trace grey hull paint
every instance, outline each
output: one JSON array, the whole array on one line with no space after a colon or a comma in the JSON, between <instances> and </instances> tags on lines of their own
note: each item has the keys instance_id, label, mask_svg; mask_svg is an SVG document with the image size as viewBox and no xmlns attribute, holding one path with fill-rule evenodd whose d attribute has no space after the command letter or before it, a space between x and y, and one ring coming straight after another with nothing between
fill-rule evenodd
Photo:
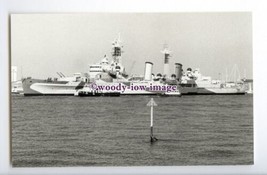
<instances>
[{"instance_id":1,"label":"grey hull paint","mask_svg":"<svg viewBox=\"0 0 267 175\"><path fill-rule=\"evenodd\" d=\"M40 83L55 84L66 84L69 82L67 81L56 81L37 79L27 78L22 80L22 84L23 88L24 96L72 96L75 94L73 93L55 94L45 93L41 93L32 89L31 86L32 85L36 83ZM77 90L83 88L84 84L85 84L84 82L80 82L78 86L74 86L73 89L73 90Z\"/></svg>"}]
</instances>

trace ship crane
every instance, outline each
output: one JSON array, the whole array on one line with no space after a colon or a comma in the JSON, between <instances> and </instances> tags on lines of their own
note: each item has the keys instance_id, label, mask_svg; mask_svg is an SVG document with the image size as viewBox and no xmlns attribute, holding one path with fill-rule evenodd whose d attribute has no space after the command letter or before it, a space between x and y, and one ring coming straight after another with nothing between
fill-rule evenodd
<instances>
[{"instance_id":1,"label":"ship crane","mask_svg":"<svg viewBox=\"0 0 267 175\"><path fill-rule=\"evenodd\" d=\"M59 72L55 72L60 76L58 77L62 78L62 76Z\"/></svg>"},{"instance_id":2,"label":"ship crane","mask_svg":"<svg viewBox=\"0 0 267 175\"><path fill-rule=\"evenodd\" d=\"M63 76L61 77L66 77L62 72L58 72Z\"/></svg>"}]
</instances>

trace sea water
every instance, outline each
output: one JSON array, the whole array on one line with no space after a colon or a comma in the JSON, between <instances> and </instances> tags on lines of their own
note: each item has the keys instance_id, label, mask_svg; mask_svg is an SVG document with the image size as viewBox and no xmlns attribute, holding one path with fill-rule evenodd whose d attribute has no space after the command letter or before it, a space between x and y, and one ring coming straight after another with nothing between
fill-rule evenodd
<instances>
[{"instance_id":1,"label":"sea water","mask_svg":"<svg viewBox=\"0 0 267 175\"><path fill-rule=\"evenodd\" d=\"M195 96L167 97L153 96L154 100L158 105L154 109L154 135L159 141L150 144L150 107L146 106L152 96L93 97L51 96L38 96L34 97L12 96L11 109L11 123L12 133L11 148L12 166L17 167L54 167L77 166L156 166L203 165L220 165L253 164L253 95L238 95L222 96L212 95L214 96Z\"/></svg>"}]
</instances>

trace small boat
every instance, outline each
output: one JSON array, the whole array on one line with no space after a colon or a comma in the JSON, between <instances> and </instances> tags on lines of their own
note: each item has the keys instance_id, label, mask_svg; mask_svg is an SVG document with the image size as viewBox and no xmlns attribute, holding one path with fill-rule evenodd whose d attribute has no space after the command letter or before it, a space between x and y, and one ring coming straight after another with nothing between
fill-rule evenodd
<instances>
[{"instance_id":1,"label":"small boat","mask_svg":"<svg viewBox=\"0 0 267 175\"><path fill-rule=\"evenodd\" d=\"M90 88L90 87L86 87L82 89L81 89L74 93L76 94L73 95L81 97L93 97L91 96L99 97L103 96L110 97L118 97L122 94L120 92L114 91L101 91L93 89Z\"/></svg>"},{"instance_id":2,"label":"small boat","mask_svg":"<svg viewBox=\"0 0 267 175\"><path fill-rule=\"evenodd\" d=\"M118 92L104 92L106 93L98 92L90 92L80 91L78 94L78 96L83 97L90 97L94 96L98 97L102 96L115 97L119 97L120 95L120 93Z\"/></svg>"},{"instance_id":3,"label":"small boat","mask_svg":"<svg viewBox=\"0 0 267 175\"><path fill-rule=\"evenodd\" d=\"M175 91L167 92L161 94L161 96L176 96L181 97L182 95L180 91L178 90Z\"/></svg>"}]
</instances>

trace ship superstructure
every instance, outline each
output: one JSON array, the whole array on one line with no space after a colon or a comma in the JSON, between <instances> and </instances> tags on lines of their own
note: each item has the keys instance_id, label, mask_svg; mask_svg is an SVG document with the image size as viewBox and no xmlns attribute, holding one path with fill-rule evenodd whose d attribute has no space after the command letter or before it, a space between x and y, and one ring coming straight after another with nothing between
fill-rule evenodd
<instances>
[{"instance_id":1,"label":"ship superstructure","mask_svg":"<svg viewBox=\"0 0 267 175\"><path fill-rule=\"evenodd\" d=\"M178 88L182 95L226 95L239 94L237 95L245 94L245 90L244 87L243 82L240 81L235 83L230 84L229 82L223 82L219 80L213 80L211 77L202 75L199 68L197 68L193 70L189 67L185 72L183 69L183 65L180 63L175 63L174 66L174 70L175 68L174 74L170 74L169 63L171 55L170 56L171 51L165 45L163 50L162 52L164 55L164 63L163 76L159 75L155 80L159 80L163 81L168 84L176 84Z\"/></svg>"},{"instance_id":2,"label":"ship superstructure","mask_svg":"<svg viewBox=\"0 0 267 175\"><path fill-rule=\"evenodd\" d=\"M180 90L183 95L229 95L233 94L240 95L245 94L245 90L244 87L243 82L230 83L221 81L222 80L214 80L210 77L206 76L204 76L200 73L200 69L197 69L193 70L189 67L186 72L184 72L179 82Z\"/></svg>"},{"instance_id":3,"label":"ship superstructure","mask_svg":"<svg viewBox=\"0 0 267 175\"><path fill-rule=\"evenodd\" d=\"M99 90L93 89L91 88L90 83L98 86L111 86L115 85L118 86L120 82L127 88L117 91L122 95L148 95L169 94L162 90L155 90L148 87L155 86L161 86L165 84L160 81L153 81L153 62L145 62L145 70L143 76L128 76L122 63L122 47L120 37L112 43L112 59L110 63L106 55L104 57L100 63L88 66L90 67L89 72L90 82L87 83L84 88L77 91L76 95L80 95L85 96L86 93L88 96L92 96L91 94L95 93L95 94L99 93ZM180 95L179 91L174 92L176 93L172 93L172 95ZM108 92L102 90L103 94ZM97 69L94 68L98 65ZM114 92L118 90L112 91ZM102 66L105 65L105 67Z\"/></svg>"}]
</instances>

